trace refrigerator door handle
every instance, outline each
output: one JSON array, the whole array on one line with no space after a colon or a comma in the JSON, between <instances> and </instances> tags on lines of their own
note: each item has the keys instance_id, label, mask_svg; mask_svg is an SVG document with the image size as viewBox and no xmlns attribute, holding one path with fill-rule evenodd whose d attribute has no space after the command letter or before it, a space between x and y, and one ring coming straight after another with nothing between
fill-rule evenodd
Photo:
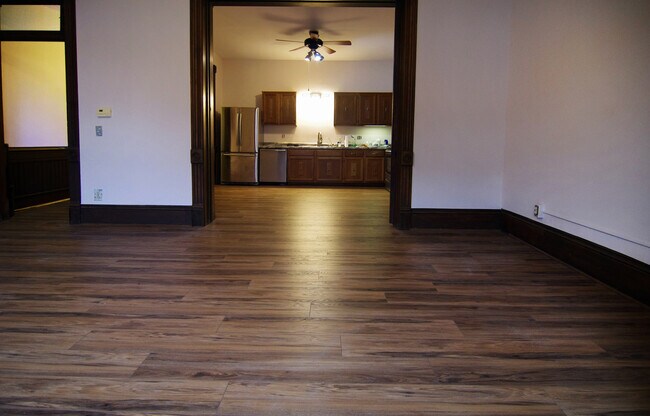
<instances>
[{"instance_id":1,"label":"refrigerator door handle","mask_svg":"<svg viewBox=\"0 0 650 416\"><path fill-rule=\"evenodd\" d=\"M242 116L240 112L238 112L237 117L237 141L238 149L241 149L241 145L242 125Z\"/></svg>"}]
</instances>

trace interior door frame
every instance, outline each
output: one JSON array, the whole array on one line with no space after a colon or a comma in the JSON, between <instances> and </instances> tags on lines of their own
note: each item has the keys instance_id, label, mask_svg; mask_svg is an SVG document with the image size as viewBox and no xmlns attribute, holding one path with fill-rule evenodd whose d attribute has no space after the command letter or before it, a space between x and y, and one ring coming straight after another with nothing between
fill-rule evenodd
<instances>
[{"instance_id":1,"label":"interior door frame","mask_svg":"<svg viewBox=\"0 0 650 416\"><path fill-rule=\"evenodd\" d=\"M0 41L43 42L63 42L65 50L66 104L67 120L67 139L70 203L69 213L70 223L80 223L80 174L79 151L79 129L77 68L75 0L0 0L0 5L60 5L61 22L59 31L0 31ZM2 103L0 95L0 126L2 130L0 136L0 188L0 218L8 214L8 199L6 185L7 158L4 134Z\"/></svg>"},{"instance_id":2,"label":"interior door frame","mask_svg":"<svg viewBox=\"0 0 650 416\"><path fill-rule=\"evenodd\" d=\"M411 210L415 89L417 33L417 0L353 0L317 1L209 0L191 0L190 27L191 68L192 138L191 152L193 197L192 212L192 225L205 225L212 221L213 215L212 209L214 174L212 170L212 147L214 118L211 109L211 94L215 80L213 75L211 50L212 38L212 6L288 6L311 7L325 6L352 7L395 7L395 31L393 85L393 113L391 166L390 221L396 228L407 229L411 227Z\"/></svg>"}]
</instances>

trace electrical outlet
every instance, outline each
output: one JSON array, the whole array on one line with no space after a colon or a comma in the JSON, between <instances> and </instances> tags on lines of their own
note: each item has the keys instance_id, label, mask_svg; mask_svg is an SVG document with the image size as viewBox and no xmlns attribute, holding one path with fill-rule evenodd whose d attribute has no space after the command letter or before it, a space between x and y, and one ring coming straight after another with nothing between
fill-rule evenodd
<instances>
[{"instance_id":1,"label":"electrical outlet","mask_svg":"<svg viewBox=\"0 0 650 416\"><path fill-rule=\"evenodd\" d=\"M103 136L103 127L101 126L95 126L95 128L96 136L99 137Z\"/></svg>"},{"instance_id":2,"label":"electrical outlet","mask_svg":"<svg viewBox=\"0 0 650 416\"><path fill-rule=\"evenodd\" d=\"M94 200L95 202L99 202L103 200L103 189L97 188L95 189L94 190Z\"/></svg>"},{"instance_id":3,"label":"electrical outlet","mask_svg":"<svg viewBox=\"0 0 650 416\"><path fill-rule=\"evenodd\" d=\"M535 217L539 219L543 219L544 215L544 209L543 205L539 204L535 204L537 205L534 205L533 213Z\"/></svg>"}]
</instances>

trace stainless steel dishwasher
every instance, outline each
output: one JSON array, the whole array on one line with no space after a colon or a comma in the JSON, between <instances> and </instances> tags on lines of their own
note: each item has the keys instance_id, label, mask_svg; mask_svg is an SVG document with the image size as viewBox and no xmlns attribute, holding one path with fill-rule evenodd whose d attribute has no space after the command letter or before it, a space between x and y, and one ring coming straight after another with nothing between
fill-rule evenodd
<instances>
[{"instance_id":1,"label":"stainless steel dishwasher","mask_svg":"<svg viewBox=\"0 0 650 416\"><path fill-rule=\"evenodd\" d=\"M263 183L286 183L287 179L287 149L279 149L263 148L259 150L260 156L260 176L259 181Z\"/></svg>"}]
</instances>

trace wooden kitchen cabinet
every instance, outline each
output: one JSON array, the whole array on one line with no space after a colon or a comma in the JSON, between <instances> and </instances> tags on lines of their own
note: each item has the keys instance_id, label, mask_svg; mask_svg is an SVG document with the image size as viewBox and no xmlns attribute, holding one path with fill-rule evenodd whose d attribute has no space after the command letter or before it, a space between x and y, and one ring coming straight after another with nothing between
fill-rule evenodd
<instances>
[{"instance_id":1,"label":"wooden kitchen cabinet","mask_svg":"<svg viewBox=\"0 0 650 416\"><path fill-rule=\"evenodd\" d=\"M377 96L375 93L359 93L358 120L358 125L369 125L376 124Z\"/></svg>"},{"instance_id":2,"label":"wooden kitchen cabinet","mask_svg":"<svg viewBox=\"0 0 650 416\"><path fill-rule=\"evenodd\" d=\"M288 149L287 174L287 182L297 184L315 183L330 184L355 184L382 185L384 181L384 172L385 166L384 157L386 152L382 149Z\"/></svg>"},{"instance_id":3,"label":"wooden kitchen cabinet","mask_svg":"<svg viewBox=\"0 0 650 416\"><path fill-rule=\"evenodd\" d=\"M367 150L364 159L364 183L373 184L384 184L384 174L385 164L384 158L385 154L384 150Z\"/></svg>"},{"instance_id":4,"label":"wooden kitchen cabinet","mask_svg":"<svg viewBox=\"0 0 650 416\"><path fill-rule=\"evenodd\" d=\"M263 124L272 125L296 125L296 92L262 92L262 102L263 106L262 110L263 114Z\"/></svg>"},{"instance_id":5,"label":"wooden kitchen cabinet","mask_svg":"<svg viewBox=\"0 0 650 416\"><path fill-rule=\"evenodd\" d=\"M288 149L287 170L287 182L292 183L298 183L313 182L315 178L315 163L314 150L292 149Z\"/></svg>"},{"instance_id":6,"label":"wooden kitchen cabinet","mask_svg":"<svg viewBox=\"0 0 650 416\"><path fill-rule=\"evenodd\" d=\"M363 183L364 164L363 162L364 150L356 149L345 150L343 164L343 182L348 183Z\"/></svg>"},{"instance_id":7,"label":"wooden kitchen cabinet","mask_svg":"<svg viewBox=\"0 0 650 416\"><path fill-rule=\"evenodd\" d=\"M342 182L342 162L343 150L318 150L315 152L316 166L316 182Z\"/></svg>"},{"instance_id":8,"label":"wooden kitchen cabinet","mask_svg":"<svg viewBox=\"0 0 650 416\"><path fill-rule=\"evenodd\" d=\"M358 125L358 93L334 93L334 125Z\"/></svg>"},{"instance_id":9,"label":"wooden kitchen cabinet","mask_svg":"<svg viewBox=\"0 0 650 416\"><path fill-rule=\"evenodd\" d=\"M334 125L392 125L392 93L369 93L347 92L345 93L335 93L334 106Z\"/></svg>"},{"instance_id":10,"label":"wooden kitchen cabinet","mask_svg":"<svg viewBox=\"0 0 650 416\"><path fill-rule=\"evenodd\" d=\"M377 125L392 125L392 102L393 100L392 93L376 93L376 117L375 121Z\"/></svg>"}]
</instances>

